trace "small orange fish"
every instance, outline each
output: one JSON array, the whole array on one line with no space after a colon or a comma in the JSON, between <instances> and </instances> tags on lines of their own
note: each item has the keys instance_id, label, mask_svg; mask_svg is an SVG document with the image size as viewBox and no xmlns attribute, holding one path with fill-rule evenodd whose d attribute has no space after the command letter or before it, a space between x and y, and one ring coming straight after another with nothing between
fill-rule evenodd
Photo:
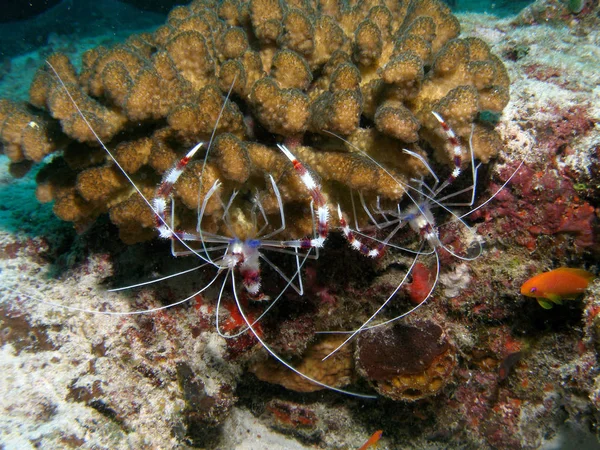
<instances>
[{"instance_id":1,"label":"small orange fish","mask_svg":"<svg viewBox=\"0 0 600 450\"><path fill-rule=\"evenodd\" d=\"M377 443L381 437L383 432L382 430L377 430L358 450L365 450L371 447Z\"/></svg>"},{"instance_id":2,"label":"small orange fish","mask_svg":"<svg viewBox=\"0 0 600 450\"><path fill-rule=\"evenodd\" d=\"M530 297L534 297L543 308L548 309L552 308L553 303L562 304L562 298L573 299L586 290L589 284L595 277L593 274L582 269L568 268L559 268L554 270L536 275L525 282L521 288L521 294Z\"/></svg>"}]
</instances>

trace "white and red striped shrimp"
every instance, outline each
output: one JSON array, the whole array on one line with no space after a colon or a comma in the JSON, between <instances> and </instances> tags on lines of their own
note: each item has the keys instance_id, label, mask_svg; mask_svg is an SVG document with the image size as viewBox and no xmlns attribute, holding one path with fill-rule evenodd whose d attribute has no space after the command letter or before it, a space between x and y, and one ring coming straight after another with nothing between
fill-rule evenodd
<instances>
[{"instance_id":1,"label":"white and red striped shrimp","mask_svg":"<svg viewBox=\"0 0 600 450\"><path fill-rule=\"evenodd\" d=\"M206 148L204 159L205 164L220 117L232 90L228 93L208 143L201 142L195 146L169 170L164 174L152 200L144 195L95 131L54 68L48 63L79 114L98 142L110 158L153 212L156 220L156 228L160 237L172 241L171 251L174 256L192 255L202 261L201 265L188 270L138 284L111 290L117 291L144 286L204 268L213 268L217 271L203 287L187 297L171 304L143 310L120 312L91 310L35 299L41 303L86 313L121 316L155 313L175 306L193 299L213 285L220 276L224 274L216 306L216 331L224 338L237 337L248 330L273 358L300 376L327 389L359 397L370 398L375 396L355 393L325 384L299 371L270 348L255 326L290 286L302 296L303 292L301 270L308 257L318 257L318 250L323 247L329 228L329 211L319 184L308 169L301 163L285 145L278 144L279 149L291 162L295 171L311 195L311 209L314 233L312 237L287 240L275 240L275 236L285 230L286 224L282 198L274 178L269 174L270 187L277 200L281 225L277 229L264 233L268 226L268 219L257 194L251 213L256 230L251 238L239 238L230 225L229 210L237 195L237 191L233 191L226 205L218 195L221 185L219 179L214 182L198 206L198 220L195 232L177 230L174 225L174 200L172 195L174 186L190 162L201 148ZM261 279L261 260L285 280L286 285L257 319L252 320L244 310L238 291L238 281L252 300L270 299L262 292ZM239 312L245 323L245 328L235 334L227 334L221 331L219 324L219 311L226 285L230 280L232 288L232 293ZM230 232L230 236L220 235L202 230L202 224L207 204L215 196L223 207L222 221ZM295 272L289 277L263 254L264 250L290 254L295 258ZM257 210L265 224L258 229L256 215ZM174 243L184 247L176 252ZM312 254L313 249L317 255Z\"/></svg>"},{"instance_id":2,"label":"white and red striped shrimp","mask_svg":"<svg viewBox=\"0 0 600 450\"><path fill-rule=\"evenodd\" d=\"M380 229L393 227L384 239L379 240L350 228L339 206L338 215L342 232L351 246L364 255L373 258L380 257L387 248L391 248L411 253L414 257L401 281L387 298L365 322L356 330L349 332L350 336L324 359L332 355L354 337L359 332L391 323L411 314L424 305L436 289L440 273L440 251L444 251L461 261L473 261L483 254L482 241L476 233L463 219L485 205L498 195L517 173L522 163L517 168L504 184L492 195L476 208L472 208L475 202L477 179L479 164L475 165L471 136L468 151L470 161L472 178L470 186L440 197L443 191L452 185L463 172L463 149L456 134L438 113L432 112L442 128L451 149L453 168L448 177L442 183L433 169L421 155L404 148L404 152L420 160L434 180L433 186L429 186L422 178L407 183L398 179L368 155L357 149L380 167L399 184L403 187L409 200L409 205L404 212L398 203L395 208L383 210L378 197L375 207L369 207L361 192L359 195L362 207L375 226ZM433 255L435 259L435 274L429 290L414 307L395 317L373 325L371 323L406 284L420 256ZM440 240L440 228L457 222L464 231L467 249L474 244L474 248L462 255ZM417 250L398 246L390 241L406 225L420 237ZM436 223L434 208L440 208L451 216L450 220L440 225ZM447 201L467 192L471 192L470 200L465 203ZM460 206L471 208L465 213L459 215L450 208ZM384 219L378 221L376 217Z\"/></svg>"}]
</instances>

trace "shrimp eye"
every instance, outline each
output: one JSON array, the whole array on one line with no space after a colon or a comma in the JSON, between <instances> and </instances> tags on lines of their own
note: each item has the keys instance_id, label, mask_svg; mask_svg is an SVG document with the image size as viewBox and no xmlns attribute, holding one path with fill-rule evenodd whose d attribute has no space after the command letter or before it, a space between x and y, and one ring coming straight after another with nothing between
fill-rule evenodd
<instances>
[{"instance_id":1,"label":"shrimp eye","mask_svg":"<svg viewBox=\"0 0 600 450\"><path fill-rule=\"evenodd\" d=\"M530 290L530 293L534 293L538 290L537 289L536 287L532 287Z\"/></svg>"}]
</instances>

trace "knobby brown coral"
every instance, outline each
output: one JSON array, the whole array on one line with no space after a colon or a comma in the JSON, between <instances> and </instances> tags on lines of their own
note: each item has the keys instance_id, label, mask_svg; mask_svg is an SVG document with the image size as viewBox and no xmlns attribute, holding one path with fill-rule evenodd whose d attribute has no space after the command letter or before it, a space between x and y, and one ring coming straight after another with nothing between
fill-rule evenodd
<instances>
[{"instance_id":1,"label":"knobby brown coral","mask_svg":"<svg viewBox=\"0 0 600 450\"><path fill-rule=\"evenodd\" d=\"M347 202L348 188L393 199L401 198L404 189L356 149L361 149L383 164L400 180L424 174L422 163L401 151L406 147L428 158L423 145L434 148L437 161L450 163L446 140L431 111L438 111L466 143L474 128L474 153L484 162L495 155L500 141L493 130L477 121L480 111L500 112L508 101L508 77L502 64L479 38L457 39L461 28L446 6L438 0L293 2L280 0L221 1L197 0L171 11L166 23L152 34L133 35L124 43L111 48L98 47L85 53L79 75L65 55L53 54L49 59L99 138L113 150L116 158L138 187L150 197L164 171L196 143L216 135L207 165L192 164L176 186L177 222L194 224L195 212L215 180L223 182L220 195L225 204L234 188L250 193L258 189L267 214L278 214L276 198L265 178L269 173L276 179L287 209L306 208L306 192L273 144L283 140L290 146L298 145L297 154L321 176L329 200ZM48 66L40 68L30 88L30 105L0 102L0 142L15 168L26 166L61 148L63 154L40 172L38 198L43 201L55 200L55 214L83 228L107 210L127 243L152 237L152 216L114 163L98 148L98 140ZM205 205L206 227L221 228L222 203L216 196ZM246 212L251 208L239 199L242 221L251 222ZM309 220L304 228L293 232L310 233ZM224 101L229 88L233 95Z\"/></svg>"}]
</instances>

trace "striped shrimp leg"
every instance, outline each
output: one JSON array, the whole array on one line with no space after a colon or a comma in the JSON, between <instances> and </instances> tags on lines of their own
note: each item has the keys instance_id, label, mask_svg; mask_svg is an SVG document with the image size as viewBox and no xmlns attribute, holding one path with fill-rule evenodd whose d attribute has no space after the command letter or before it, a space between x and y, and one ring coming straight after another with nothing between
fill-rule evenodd
<instances>
[{"instance_id":1,"label":"striped shrimp leg","mask_svg":"<svg viewBox=\"0 0 600 450\"><path fill-rule=\"evenodd\" d=\"M156 220L156 227L161 238L171 239L176 236L180 239L184 240L189 238L186 233L175 231L169 227L165 216L168 202L171 198L174 185L182 174L190 161L201 147L205 144L201 142L195 146L181 159L170 169L165 173L156 191L155 196L152 201Z\"/></svg>"},{"instance_id":2,"label":"striped shrimp leg","mask_svg":"<svg viewBox=\"0 0 600 450\"><path fill-rule=\"evenodd\" d=\"M432 111L432 113L439 123L446 135L448 141L452 147L452 156L454 165L454 169L445 181L436 190L436 194L455 181L457 177L461 174L462 168L462 148L456 135L439 113Z\"/></svg>"},{"instance_id":3,"label":"striped shrimp leg","mask_svg":"<svg viewBox=\"0 0 600 450\"><path fill-rule=\"evenodd\" d=\"M160 184L157 189L153 201L153 207L157 224L156 226L161 238L181 240L197 240L198 236L189 233L174 231L167 224L165 217L168 200L172 198L171 196L174 185L182 174L188 164L195 155L199 149L203 147L206 143L201 141L197 144L180 160L170 169L164 174ZM230 97L237 78L237 75L233 80L222 107L219 112L208 146L209 150L227 103ZM210 189L205 198L209 198L220 186L220 182L217 180ZM204 159L205 163L208 156L208 149ZM198 256L197 252L193 252Z\"/></svg>"},{"instance_id":4,"label":"striped shrimp leg","mask_svg":"<svg viewBox=\"0 0 600 450\"><path fill-rule=\"evenodd\" d=\"M360 240L350 228L342 213L340 206L338 204L338 215L341 228L344 235L346 239L350 245L353 249L358 251L364 255L371 258L375 258L380 257L383 253L385 246L386 245L382 242L371 248Z\"/></svg>"},{"instance_id":5,"label":"striped shrimp leg","mask_svg":"<svg viewBox=\"0 0 600 450\"><path fill-rule=\"evenodd\" d=\"M307 238L300 240L301 248L322 248L327 237L329 226L329 210L321 191L321 187L316 181L310 172L291 152L285 145L278 144L278 147L292 163L296 171L307 188L313 200L314 205L317 210L317 236L313 238Z\"/></svg>"}]
</instances>

